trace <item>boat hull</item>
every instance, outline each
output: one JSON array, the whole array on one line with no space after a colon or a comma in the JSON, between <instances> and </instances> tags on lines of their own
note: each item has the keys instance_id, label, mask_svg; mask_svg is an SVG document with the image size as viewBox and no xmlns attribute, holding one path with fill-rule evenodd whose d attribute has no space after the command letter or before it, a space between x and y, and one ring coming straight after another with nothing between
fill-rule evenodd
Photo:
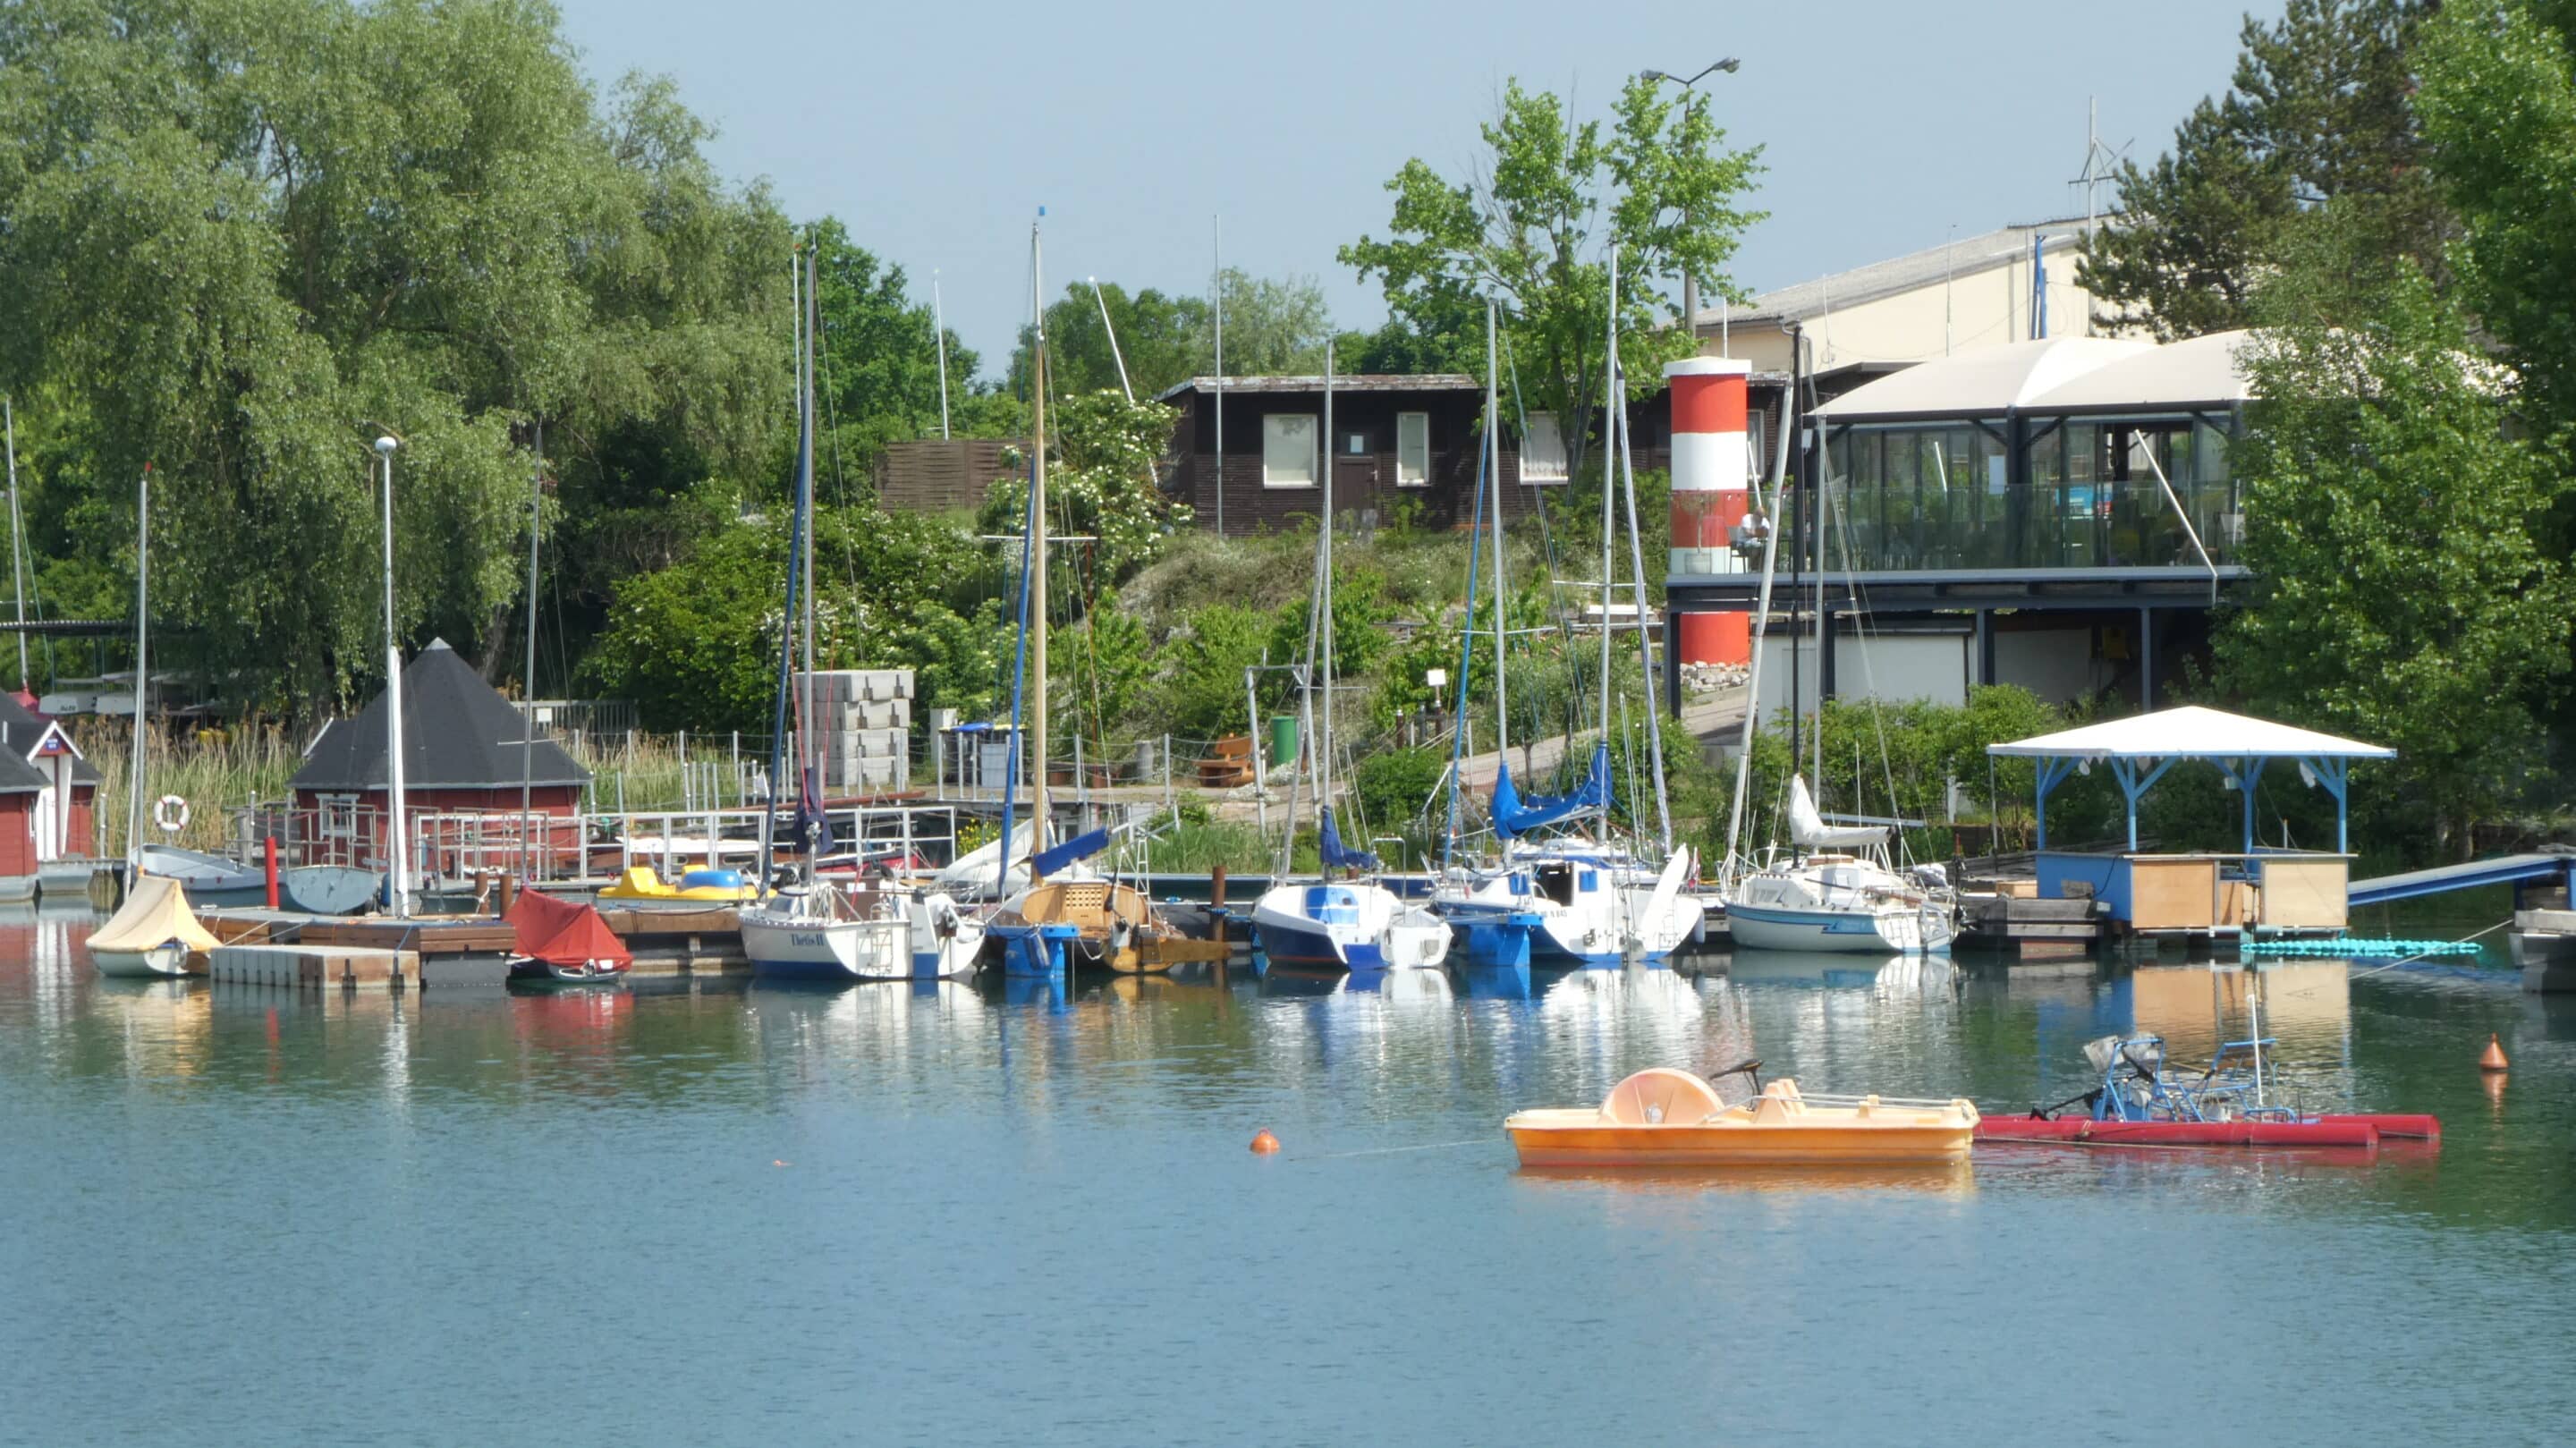
<instances>
[{"instance_id":1,"label":"boat hull","mask_svg":"<svg viewBox=\"0 0 2576 1448\"><path fill-rule=\"evenodd\" d=\"M1524 1167L1724 1167L1827 1164L1872 1165L1943 1163L1965 1159L1971 1147L1975 1128L1971 1122L1869 1126L1835 1123L1804 1125L1636 1125L1602 1122L1595 1111L1521 1113L1505 1125Z\"/></svg>"},{"instance_id":2,"label":"boat hull","mask_svg":"<svg viewBox=\"0 0 2576 1448\"><path fill-rule=\"evenodd\" d=\"M1373 972L1394 968L1434 968L1445 962L1453 932L1448 922L1403 902L1391 892L1373 884L1308 883L1280 885L1264 893L1253 912L1254 934L1266 960L1275 967Z\"/></svg>"},{"instance_id":3,"label":"boat hull","mask_svg":"<svg viewBox=\"0 0 2576 1448\"><path fill-rule=\"evenodd\" d=\"M1925 912L1897 911L1872 912L1800 909L1732 902L1726 909L1731 940L1738 949L1850 953L1872 955L1947 953L1954 935L1945 917Z\"/></svg>"},{"instance_id":4,"label":"boat hull","mask_svg":"<svg viewBox=\"0 0 2576 1448\"><path fill-rule=\"evenodd\" d=\"M951 932L942 936L932 920L907 911L898 917L860 920L822 920L747 910L740 914L741 937L755 980L814 983L957 978L971 974L983 942L983 927L970 919L954 917Z\"/></svg>"},{"instance_id":5,"label":"boat hull","mask_svg":"<svg viewBox=\"0 0 2576 1448\"><path fill-rule=\"evenodd\" d=\"M92 949L91 956L102 977L120 979L142 979L171 978L187 975L188 948L184 943L174 941L140 950Z\"/></svg>"},{"instance_id":6,"label":"boat hull","mask_svg":"<svg viewBox=\"0 0 2576 1448\"><path fill-rule=\"evenodd\" d=\"M2153 1147L2271 1147L2344 1148L2377 1146L2383 1134L2369 1118L2322 1119L2307 1121L2238 1120L2222 1122L2100 1121L2089 1118L2020 1118L1988 1118L1977 1126L1978 1141Z\"/></svg>"}]
</instances>

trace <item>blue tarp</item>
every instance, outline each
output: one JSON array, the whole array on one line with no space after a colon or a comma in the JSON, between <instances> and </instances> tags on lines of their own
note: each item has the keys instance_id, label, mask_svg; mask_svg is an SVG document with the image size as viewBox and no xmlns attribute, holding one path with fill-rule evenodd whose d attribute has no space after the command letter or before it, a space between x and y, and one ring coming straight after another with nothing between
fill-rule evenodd
<instances>
[{"instance_id":1,"label":"blue tarp","mask_svg":"<svg viewBox=\"0 0 2576 1448\"><path fill-rule=\"evenodd\" d=\"M1325 869L1352 868L1374 871L1382 868L1380 860L1371 852L1344 846L1332 815L1329 811L1324 814L1320 828L1319 845L1321 862Z\"/></svg>"},{"instance_id":2,"label":"blue tarp","mask_svg":"<svg viewBox=\"0 0 2576 1448\"><path fill-rule=\"evenodd\" d=\"M1491 810L1498 834L1507 837L1522 835L1589 810L1606 808L1610 799L1608 752L1606 742L1597 744L1585 782L1577 791L1561 796L1520 796L1511 781L1507 761L1499 762Z\"/></svg>"},{"instance_id":3,"label":"blue tarp","mask_svg":"<svg viewBox=\"0 0 2576 1448\"><path fill-rule=\"evenodd\" d=\"M1055 874L1068 865L1098 852L1109 844L1110 834L1107 829L1096 829L1030 857L1030 865L1033 872L1041 876Z\"/></svg>"}]
</instances>

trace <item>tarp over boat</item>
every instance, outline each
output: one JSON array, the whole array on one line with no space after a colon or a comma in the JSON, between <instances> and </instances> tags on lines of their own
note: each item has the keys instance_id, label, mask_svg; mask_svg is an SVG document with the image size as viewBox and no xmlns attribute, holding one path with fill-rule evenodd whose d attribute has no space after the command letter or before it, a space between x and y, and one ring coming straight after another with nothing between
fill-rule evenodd
<instances>
[{"instance_id":1,"label":"tarp over boat","mask_svg":"<svg viewBox=\"0 0 2576 1448\"><path fill-rule=\"evenodd\" d=\"M221 943L196 920L179 881L161 875L138 875L122 909L88 939L92 950L146 951L176 940L194 951L210 951Z\"/></svg>"},{"instance_id":2,"label":"tarp over boat","mask_svg":"<svg viewBox=\"0 0 2576 1448\"><path fill-rule=\"evenodd\" d=\"M521 893L504 919L515 929L518 954L533 960L568 968L596 962L622 968L631 964L632 954L591 905L566 902L533 890Z\"/></svg>"},{"instance_id":3,"label":"tarp over boat","mask_svg":"<svg viewBox=\"0 0 2576 1448\"><path fill-rule=\"evenodd\" d=\"M1605 742L1597 744L1584 783L1572 793L1558 796L1521 796L1511 781L1507 761L1499 761L1491 808L1497 834L1507 837L1521 835L1590 810L1606 808L1610 798L1609 751Z\"/></svg>"}]
</instances>

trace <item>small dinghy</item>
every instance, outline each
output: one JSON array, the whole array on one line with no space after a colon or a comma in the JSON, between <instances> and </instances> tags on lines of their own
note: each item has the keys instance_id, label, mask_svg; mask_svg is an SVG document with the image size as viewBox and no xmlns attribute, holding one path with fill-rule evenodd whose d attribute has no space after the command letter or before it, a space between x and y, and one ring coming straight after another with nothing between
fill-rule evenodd
<instances>
[{"instance_id":1,"label":"small dinghy","mask_svg":"<svg viewBox=\"0 0 2576 1448\"><path fill-rule=\"evenodd\" d=\"M2083 1048L2100 1082L2085 1093L2023 1116L1985 1116L1977 1131L1979 1141L2053 1143L2100 1146L2376 1148L2384 1138L2440 1139L2439 1119L2425 1114L2312 1114L2268 1097L2280 1084L2265 1076L2264 1051L2275 1043L2266 1037L2223 1043L2199 1076L2167 1071L2165 1040L2153 1034L2098 1037Z\"/></svg>"},{"instance_id":2,"label":"small dinghy","mask_svg":"<svg viewBox=\"0 0 2576 1448\"><path fill-rule=\"evenodd\" d=\"M1789 1078L1771 1081L1749 1100L1729 1106L1707 1080L1687 1071L1652 1067L1622 1080L1598 1109L1547 1109L1515 1113L1504 1122L1523 1167L1726 1167L1792 1164L1938 1164L1966 1159L1980 1114L1971 1102L1803 1094ZM1749 1062L1721 1075L1758 1073L1759 1062Z\"/></svg>"},{"instance_id":3,"label":"small dinghy","mask_svg":"<svg viewBox=\"0 0 2576 1448\"><path fill-rule=\"evenodd\" d=\"M761 892L740 871L724 868L702 868L685 871L677 886L667 883L651 865L631 865L609 886L597 892L600 899L628 902L685 903L746 903L758 901Z\"/></svg>"},{"instance_id":4,"label":"small dinghy","mask_svg":"<svg viewBox=\"0 0 2576 1448\"><path fill-rule=\"evenodd\" d=\"M219 942L194 916L180 882L167 876L138 875L122 909L87 940L90 955L102 975L117 978L152 978L185 976L190 953L212 950Z\"/></svg>"},{"instance_id":5,"label":"small dinghy","mask_svg":"<svg viewBox=\"0 0 2576 1448\"><path fill-rule=\"evenodd\" d=\"M547 983L602 983L622 980L632 964L631 952L606 924L594 906L562 901L535 891L521 892L505 917L516 933L517 948L509 966L511 980Z\"/></svg>"}]
</instances>

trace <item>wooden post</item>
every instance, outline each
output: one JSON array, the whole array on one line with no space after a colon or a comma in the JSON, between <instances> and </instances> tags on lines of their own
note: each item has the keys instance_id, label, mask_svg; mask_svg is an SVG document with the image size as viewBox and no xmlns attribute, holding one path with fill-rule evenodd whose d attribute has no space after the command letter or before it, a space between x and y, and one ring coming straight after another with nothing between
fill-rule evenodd
<instances>
[{"instance_id":1,"label":"wooden post","mask_svg":"<svg viewBox=\"0 0 2576 1448\"><path fill-rule=\"evenodd\" d=\"M1220 861L1211 869L1211 925L1215 940L1219 943L1229 943L1229 921L1224 911L1227 889L1227 866Z\"/></svg>"},{"instance_id":2,"label":"wooden post","mask_svg":"<svg viewBox=\"0 0 2576 1448\"><path fill-rule=\"evenodd\" d=\"M506 917L514 905L518 887L518 878L514 872L504 871L497 876L496 898L499 916Z\"/></svg>"}]
</instances>

